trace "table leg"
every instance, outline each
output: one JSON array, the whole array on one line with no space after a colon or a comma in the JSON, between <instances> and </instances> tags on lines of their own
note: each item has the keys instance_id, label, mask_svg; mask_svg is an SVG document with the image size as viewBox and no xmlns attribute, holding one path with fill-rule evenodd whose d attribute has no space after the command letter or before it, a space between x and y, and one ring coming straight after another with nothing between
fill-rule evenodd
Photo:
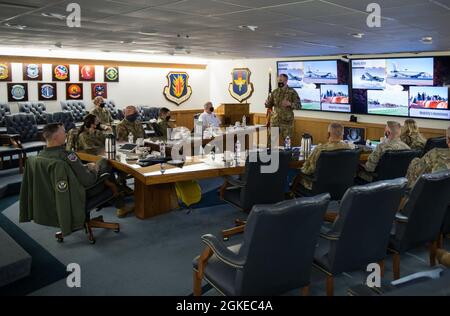
<instances>
[{"instance_id":1,"label":"table leg","mask_svg":"<svg viewBox=\"0 0 450 316\"><path fill-rule=\"evenodd\" d=\"M134 198L135 196L135 215L140 219L146 219L169 212L172 210L179 208L179 206L174 184L169 184L147 185L135 179Z\"/></svg>"}]
</instances>

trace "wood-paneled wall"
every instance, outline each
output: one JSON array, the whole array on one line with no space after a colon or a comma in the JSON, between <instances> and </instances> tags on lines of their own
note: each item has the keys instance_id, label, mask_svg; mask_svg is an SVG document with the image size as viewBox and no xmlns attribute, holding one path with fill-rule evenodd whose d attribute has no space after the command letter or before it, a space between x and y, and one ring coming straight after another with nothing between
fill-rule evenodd
<instances>
[{"instance_id":1,"label":"wood-paneled wall","mask_svg":"<svg viewBox=\"0 0 450 316\"><path fill-rule=\"evenodd\" d=\"M171 119L172 119L176 120L176 126L181 127L186 127L191 130L194 128L194 115L198 114L203 112L203 109L198 109L196 110L175 110L171 111Z\"/></svg>"},{"instance_id":2,"label":"wood-paneled wall","mask_svg":"<svg viewBox=\"0 0 450 316\"><path fill-rule=\"evenodd\" d=\"M328 125L332 122L337 122L347 127L366 128L366 139L377 140L384 136L385 125L369 123L352 123L352 122L323 119L295 117L295 130L293 140L293 145L297 147L300 143L301 137L304 133L312 134L313 138L314 144L327 142L328 134ZM441 129L421 128L420 131L426 138L436 137L445 135L446 131ZM256 114L252 114L252 124L266 124L266 115L264 114L254 113Z\"/></svg>"}]
</instances>

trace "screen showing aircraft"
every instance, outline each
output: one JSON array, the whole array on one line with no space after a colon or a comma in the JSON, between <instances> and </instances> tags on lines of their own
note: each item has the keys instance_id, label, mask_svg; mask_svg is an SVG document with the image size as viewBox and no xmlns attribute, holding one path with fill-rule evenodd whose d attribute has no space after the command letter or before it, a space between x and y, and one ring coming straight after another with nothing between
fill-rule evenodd
<instances>
[{"instance_id":1,"label":"screen showing aircraft","mask_svg":"<svg viewBox=\"0 0 450 316\"><path fill-rule=\"evenodd\" d=\"M297 93L298 93L301 100L303 110L321 110L321 98L320 89L316 88L314 84L306 85L302 88L300 89L296 89Z\"/></svg>"},{"instance_id":2,"label":"screen showing aircraft","mask_svg":"<svg viewBox=\"0 0 450 316\"><path fill-rule=\"evenodd\" d=\"M329 84L338 84L337 63L336 59L331 61L312 61L304 62L304 83Z\"/></svg>"},{"instance_id":3,"label":"screen showing aircraft","mask_svg":"<svg viewBox=\"0 0 450 316\"><path fill-rule=\"evenodd\" d=\"M322 110L326 111L341 112L351 112L350 100L349 99L349 89L348 85L321 85L321 106Z\"/></svg>"},{"instance_id":4,"label":"screen showing aircraft","mask_svg":"<svg viewBox=\"0 0 450 316\"><path fill-rule=\"evenodd\" d=\"M353 89L384 89L386 86L386 59L372 59L370 60L352 60L352 67Z\"/></svg>"},{"instance_id":5,"label":"screen showing aircraft","mask_svg":"<svg viewBox=\"0 0 450 316\"><path fill-rule=\"evenodd\" d=\"M387 75L388 73L387 83L394 85L398 84L401 85L432 86L434 83L434 58L403 58L401 59L387 59Z\"/></svg>"},{"instance_id":6,"label":"screen showing aircraft","mask_svg":"<svg viewBox=\"0 0 450 316\"><path fill-rule=\"evenodd\" d=\"M294 88L302 88L304 84L304 73L303 62L299 62L295 61L296 62L278 62L277 67L277 69L278 75L285 74L288 76L288 83L289 87Z\"/></svg>"},{"instance_id":7,"label":"screen showing aircraft","mask_svg":"<svg viewBox=\"0 0 450 316\"><path fill-rule=\"evenodd\" d=\"M409 98L410 116L414 117L427 118L450 119L450 112L448 102L448 87L410 87Z\"/></svg>"}]
</instances>

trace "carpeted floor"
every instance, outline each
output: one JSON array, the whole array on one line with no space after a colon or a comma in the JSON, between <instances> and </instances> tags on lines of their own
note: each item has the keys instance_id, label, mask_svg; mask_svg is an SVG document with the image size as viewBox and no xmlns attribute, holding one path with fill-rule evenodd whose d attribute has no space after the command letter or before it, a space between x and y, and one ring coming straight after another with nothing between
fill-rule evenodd
<instances>
[{"instance_id":1,"label":"carpeted floor","mask_svg":"<svg viewBox=\"0 0 450 316\"><path fill-rule=\"evenodd\" d=\"M14 203L3 212L6 217L47 252L65 265L77 262L81 267L81 288L71 289L67 287L65 278L32 292L31 295L167 295L183 296L192 294L192 259L200 253L203 248L199 237L206 233L218 234L223 229L232 226L235 218L245 218L245 214L226 204L219 203L217 197L217 189L221 181L214 179L201 184L210 207L205 207L201 204L189 212L185 210L176 211L144 221L131 216L124 219L117 219L113 208L108 208L101 211L107 221L117 222L121 224L121 231L118 235L111 231L95 230L97 242L94 246L87 242L84 232L77 232L66 238L63 244L56 243L53 236L57 229L40 226L33 223L18 224L18 203ZM426 248L402 255L402 276L428 269ZM348 287L365 281L366 275L363 271L340 276L335 279L335 295L346 295ZM313 268L311 295L325 295L325 276ZM389 257L386 261L386 279L390 280L392 274L391 261ZM231 245L240 242L242 236L233 238L227 243ZM204 295L219 295L215 290L210 290ZM286 295L299 295L297 290ZM447 239L445 248L450 249L450 244Z\"/></svg>"}]
</instances>

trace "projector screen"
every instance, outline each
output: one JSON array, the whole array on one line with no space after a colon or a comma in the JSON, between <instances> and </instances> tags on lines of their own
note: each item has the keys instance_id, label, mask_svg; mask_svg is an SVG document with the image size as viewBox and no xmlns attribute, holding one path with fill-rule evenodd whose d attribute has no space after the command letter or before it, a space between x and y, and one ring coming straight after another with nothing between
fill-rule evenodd
<instances>
[{"instance_id":1,"label":"projector screen","mask_svg":"<svg viewBox=\"0 0 450 316\"><path fill-rule=\"evenodd\" d=\"M423 118L446 119L450 119L450 112L448 104L448 87L410 87L409 96L409 113L411 117Z\"/></svg>"},{"instance_id":2,"label":"projector screen","mask_svg":"<svg viewBox=\"0 0 450 316\"><path fill-rule=\"evenodd\" d=\"M409 116L409 96L408 91L386 90L368 90L368 108L367 110L368 114L388 115L393 116Z\"/></svg>"},{"instance_id":3,"label":"projector screen","mask_svg":"<svg viewBox=\"0 0 450 316\"><path fill-rule=\"evenodd\" d=\"M351 107L349 97L349 89L348 85L321 85L321 108L323 111L344 112L351 113Z\"/></svg>"}]
</instances>

